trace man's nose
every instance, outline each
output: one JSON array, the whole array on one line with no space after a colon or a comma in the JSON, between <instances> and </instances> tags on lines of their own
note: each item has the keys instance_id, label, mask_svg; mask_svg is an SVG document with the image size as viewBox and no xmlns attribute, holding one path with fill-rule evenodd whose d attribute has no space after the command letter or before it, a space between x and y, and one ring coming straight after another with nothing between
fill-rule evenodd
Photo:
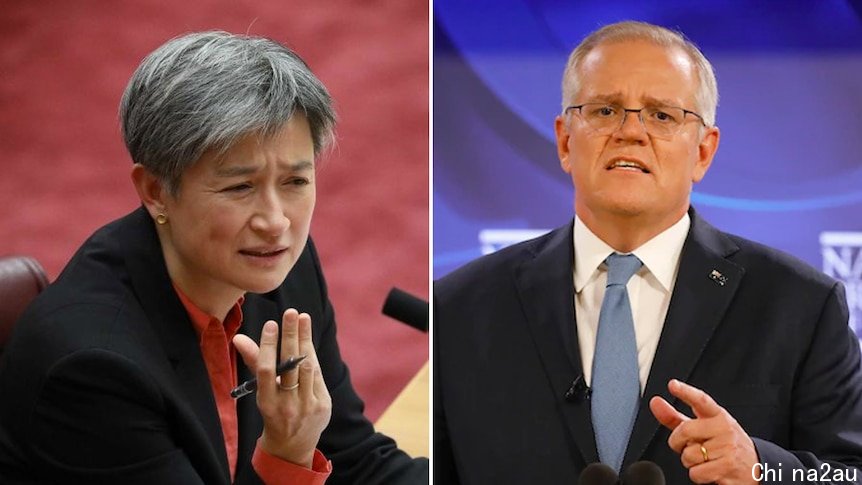
<instances>
[{"instance_id":1,"label":"man's nose","mask_svg":"<svg viewBox=\"0 0 862 485\"><path fill-rule=\"evenodd\" d=\"M622 120L620 125L614 136L619 139L635 139L641 141L648 141L648 134L644 123L641 116L642 112L641 110L624 110Z\"/></svg>"}]
</instances>

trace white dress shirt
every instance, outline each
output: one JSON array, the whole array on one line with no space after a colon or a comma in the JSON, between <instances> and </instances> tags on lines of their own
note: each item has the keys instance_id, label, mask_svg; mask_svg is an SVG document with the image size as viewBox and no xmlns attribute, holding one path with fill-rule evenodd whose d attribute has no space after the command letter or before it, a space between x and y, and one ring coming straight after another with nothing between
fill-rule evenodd
<instances>
[{"instance_id":1,"label":"white dress shirt","mask_svg":"<svg viewBox=\"0 0 862 485\"><path fill-rule=\"evenodd\" d=\"M627 288L632 311L638 356L640 388L643 393L661 334L677 276L681 252L690 227L690 219L687 212L679 221L632 252L643 263L643 267L628 281ZM573 271L575 294L574 300L578 341L585 380L590 385L598 322L607 279L607 268L603 261L615 250L599 238L576 216L573 232L574 246L574 266Z\"/></svg>"}]
</instances>

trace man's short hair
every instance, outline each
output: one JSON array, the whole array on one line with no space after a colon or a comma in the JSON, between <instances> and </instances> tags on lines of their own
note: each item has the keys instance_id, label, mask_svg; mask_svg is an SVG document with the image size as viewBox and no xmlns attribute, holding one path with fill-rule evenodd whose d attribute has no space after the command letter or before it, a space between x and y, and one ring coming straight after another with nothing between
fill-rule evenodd
<instances>
[{"instance_id":1,"label":"man's short hair","mask_svg":"<svg viewBox=\"0 0 862 485\"><path fill-rule=\"evenodd\" d=\"M329 92L295 52L273 40L218 31L188 34L172 39L147 56L134 73L123 95L120 107L121 125L125 143L133 161L144 166L160 179L175 196L183 173L205 153L212 150L223 153L245 135L255 133L265 138L279 132L294 113L304 114L310 126L315 156L332 143L336 117Z\"/></svg>"},{"instance_id":2,"label":"man's short hair","mask_svg":"<svg viewBox=\"0 0 862 485\"><path fill-rule=\"evenodd\" d=\"M562 79L562 105L564 109L571 104L579 88L579 70L583 61L592 50L600 45L623 41L640 40L667 47L678 47L688 54L694 66L699 82L699 86L695 94L696 108L707 126L714 126L718 101L717 83L712 65L695 44L686 38L682 33L659 26L639 21L624 21L605 26L587 36L570 54Z\"/></svg>"}]
</instances>

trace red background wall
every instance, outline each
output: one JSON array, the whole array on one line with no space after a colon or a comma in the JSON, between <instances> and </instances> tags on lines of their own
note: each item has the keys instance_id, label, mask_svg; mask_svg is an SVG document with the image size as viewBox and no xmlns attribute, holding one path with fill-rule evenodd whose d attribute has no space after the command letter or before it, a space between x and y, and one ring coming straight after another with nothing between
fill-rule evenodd
<instances>
[{"instance_id":1,"label":"red background wall","mask_svg":"<svg viewBox=\"0 0 862 485\"><path fill-rule=\"evenodd\" d=\"M339 339L359 393L366 399L368 415L374 420L428 358L428 337L380 315L380 307L391 285L428 297L428 4L421 1L306 1L214 0L181 2L146 0L123 2L89 0L6 0L0 10L0 229L0 254L34 255L54 279L77 248L94 230L139 205L129 179L131 162L121 140L116 109L126 83L142 57L170 38L188 31L216 29L271 37L297 50L333 94L339 116L337 149L320 168L317 207L311 230L321 254L339 324Z\"/></svg>"}]
</instances>

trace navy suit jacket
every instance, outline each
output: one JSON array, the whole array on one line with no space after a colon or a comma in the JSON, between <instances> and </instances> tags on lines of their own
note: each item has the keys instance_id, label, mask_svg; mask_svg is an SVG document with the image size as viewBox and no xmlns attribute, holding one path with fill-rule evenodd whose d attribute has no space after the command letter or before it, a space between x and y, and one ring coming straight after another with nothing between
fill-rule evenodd
<instances>
[{"instance_id":1,"label":"navy suit jacket","mask_svg":"<svg viewBox=\"0 0 862 485\"><path fill-rule=\"evenodd\" d=\"M774 250L716 230L691 210L692 224L683 249L677 281L622 467L640 460L654 460L665 472L669 484L688 483L688 474L666 442L670 434L651 414L647 401L658 394L690 416L692 411L669 394L666 383L674 377L703 389L732 414L753 439L762 462L783 469L787 481L792 468L859 467L862 463L862 384L859 343L847 325L848 313L842 285L798 260ZM476 260L436 282L434 289L434 482L471 484L574 483L585 465L598 461L586 389L572 383L583 374L576 331L573 297L573 243L571 223L548 234ZM708 277L715 269L726 278L723 284Z\"/></svg>"},{"instance_id":2,"label":"navy suit jacket","mask_svg":"<svg viewBox=\"0 0 862 485\"><path fill-rule=\"evenodd\" d=\"M229 474L223 436L212 390L195 331L170 282L152 220L144 209L139 209L99 230L81 247L56 282L44 291L25 312L0 362L0 483L229 484ZM258 341L263 323L270 319L280 321L281 312L291 306L312 315L314 344L333 404L331 421L317 446L334 464L328 484L428 483L428 462L424 459L412 460L388 438L376 432L363 415L363 404L354 391L337 345L334 316L313 242L309 243L281 287L265 295L247 294L242 308L244 321L240 331ZM236 484L260 484L249 461L262 429L262 421L253 396L238 400L239 442ZM238 358L239 382L253 377Z\"/></svg>"}]
</instances>

